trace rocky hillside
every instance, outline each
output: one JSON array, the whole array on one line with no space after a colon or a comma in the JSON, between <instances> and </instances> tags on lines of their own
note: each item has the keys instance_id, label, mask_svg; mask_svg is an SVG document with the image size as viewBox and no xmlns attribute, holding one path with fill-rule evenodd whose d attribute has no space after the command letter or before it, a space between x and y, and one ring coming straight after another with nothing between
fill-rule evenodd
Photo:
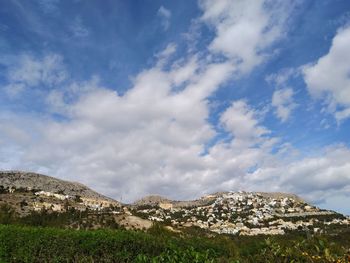
<instances>
[{"instance_id":1,"label":"rocky hillside","mask_svg":"<svg viewBox=\"0 0 350 263\"><path fill-rule=\"evenodd\" d=\"M307 203L296 195L283 193L245 192L220 192L205 196L197 200L183 201L172 200L159 196L148 196L130 205L125 205L98 193L81 184L64 181L48 176L32 173L10 171L8 172L0 172L0 206L4 204L14 207L19 216L23 217L30 215L32 211L54 211L60 213L74 211L85 212L88 217L83 223L88 225L92 218L97 222L103 221L100 216L108 217L108 222L117 225L135 229L146 229L151 227L153 222L157 222L174 231L181 231L185 228L194 227L207 231L222 234L245 235L257 235L261 234L272 235L282 235L289 231L311 231L316 232L325 231L328 227L333 229L339 226L350 226L350 219L333 211L323 210Z\"/></svg>"},{"instance_id":2,"label":"rocky hillside","mask_svg":"<svg viewBox=\"0 0 350 263\"><path fill-rule=\"evenodd\" d=\"M87 209L94 210L103 210L120 207L120 203L110 198L104 196L79 183L70 182L44 175L34 173L15 171L7 171L3 172L0 172L0 205L5 204L12 206L18 213L23 216L27 215L32 211L40 211L44 209L49 211L64 212L72 208L76 210L83 211Z\"/></svg>"},{"instance_id":3,"label":"rocky hillside","mask_svg":"<svg viewBox=\"0 0 350 263\"><path fill-rule=\"evenodd\" d=\"M171 205L172 208L182 208L193 207L206 206L212 204L219 197L224 195L229 192L219 192L204 196L199 199L195 200L180 201L167 199L168 198L157 195L153 195L147 196L133 203L132 206L136 207L147 206L158 206ZM306 202L298 196L294 194L274 192L256 192L254 193L266 199L278 199L289 198L298 202Z\"/></svg>"},{"instance_id":4,"label":"rocky hillside","mask_svg":"<svg viewBox=\"0 0 350 263\"><path fill-rule=\"evenodd\" d=\"M28 189L34 189L44 191L46 192L59 193L70 196L81 196L79 197L98 199L113 200L94 191L82 184L78 183L61 180L56 178L40 174L28 172L14 171L0 171L0 185L6 188L21 189L19 188Z\"/></svg>"},{"instance_id":5,"label":"rocky hillside","mask_svg":"<svg viewBox=\"0 0 350 263\"><path fill-rule=\"evenodd\" d=\"M157 196L146 197L139 201L133 204L133 213L145 219L160 222L177 228L186 227L197 227L217 233L248 235L268 234L267 235L283 234L287 231L323 231L325 226L344 225L349 225L349 219L333 211L323 210L307 203L297 196L292 194L278 193L238 192L221 192L206 196L194 201L174 201Z\"/></svg>"}]
</instances>

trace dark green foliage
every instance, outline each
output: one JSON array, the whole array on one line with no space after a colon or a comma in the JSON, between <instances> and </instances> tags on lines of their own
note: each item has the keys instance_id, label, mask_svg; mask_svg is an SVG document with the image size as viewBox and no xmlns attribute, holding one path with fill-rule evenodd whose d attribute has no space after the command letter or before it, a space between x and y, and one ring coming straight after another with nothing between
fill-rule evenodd
<instances>
[{"instance_id":1,"label":"dark green foliage","mask_svg":"<svg viewBox=\"0 0 350 263\"><path fill-rule=\"evenodd\" d=\"M0 262L213 262L210 258L209 251L197 251L191 246L187 247L181 246L176 241L171 239L167 241L162 238L142 232L124 231L110 231L106 230L88 231L65 230L50 228L41 228L14 226L0 226Z\"/></svg>"},{"instance_id":2,"label":"dark green foliage","mask_svg":"<svg viewBox=\"0 0 350 263\"><path fill-rule=\"evenodd\" d=\"M308 215L301 217L284 217L283 220L287 222L289 221L294 223L301 220L301 219L305 221L308 220L313 219L317 219L320 221L330 222L331 221L334 219L341 219L342 221L346 217L340 214L334 213L336 214L324 215Z\"/></svg>"},{"instance_id":3,"label":"dark green foliage","mask_svg":"<svg viewBox=\"0 0 350 263\"><path fill-rule=\"evenodd\" d=\"M28 206L28 203L24 200L23 199L20 203L20 207L22 208L23 207Z\"/></svg>"},{"instance_id":4,"label":"dark green foliage","mask_svg":"<svg viewBox=\"0 0 350 263\"><path fill-rule=\"evenodd\" d=\"M142 204L144 205L139 205L137 206L137 210L153 209L159 209L159 206L155 204Z\"/></svg>"},{"instance_id":5,"label":"dark green foliage","mask_svg":"<svg viewBox=\"0 0 350 263\"><path fill-rule=\"evenodd\" d=\"M74 201L78 203L82 203L84 201L82 200L80 195L76 195L74 199Z\"/></svg>"},{"instance_id":6,"label":"dark green foliage","mask_svg":"<svg viewBox=\"0 0 350 263\"><path fill-rule=\"evenodd\" d=\"M10 224L14 222L16 217L16 214L12 207L6 204L0 206L0 224Z\"/></svg>"},{"instance_id":7,"label":"dark green foliage","mask_svg":"<svg viewBox=\"0 0 350 263\"><path fill-rule=\"evenodd\" d=\"M2 185L0 185L0 194L3 194L8 193L8 189L6 188Z\"/></svg>"},{"instance_id":8,"label":"dark green foliage","mask_svg":"<svg viewBox=\"0 0 350 263\"><path fill-rule=\"evenodd\" d=\"M148 233L122 230L98 230L94 231L68 230L53 228L32 227L8 225L0 225L0 262L137 262L141 263L150 262L154 263L161 262L201 262L205 263L214 262L228 263L263 262L349 262L350 258L346 251L350 246L350 236L348 232L341 236L333 237L313 237L309 239L301 235L294 235L270 237L232 237L221 235L209 237L200 232L186 233L178 235L166 230L159 225L155 225Z\"/></svg>"},{"instance_id":9,"label":"dark green foliage","mask_svg":"<svg viewBox=\"0 0 350 263\"><path fill-rule=\"evenodd\" d=\"M11 187L14 188L16 193L26 193L30 191L26 188L22 187L17 187L19 188Z\"/></svg>"}]
</instances>

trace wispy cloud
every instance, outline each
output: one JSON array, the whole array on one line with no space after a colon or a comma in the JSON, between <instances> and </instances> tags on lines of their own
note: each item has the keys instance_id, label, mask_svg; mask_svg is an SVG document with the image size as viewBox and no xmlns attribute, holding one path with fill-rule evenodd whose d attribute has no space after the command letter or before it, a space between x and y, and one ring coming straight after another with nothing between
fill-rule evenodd
<instances>
[{"instance_id":1,"label":"wispy cloud","mask_svg":"<svg viewBox=\"0 0 350 263\"><path fill-rule=\"evenodd\" d=\"M172 15L170 10L167 9L163 6L161 6L158 10L158 11L157 15L159 16L161 20L161 24L164 31L166 31L168 30L170 26L170 22L171 16Z\"/></svg>"},{"instance_id":2,"label":"wispy cloud","mask_svg":"<svg viewBox=\"0 0 350 263\"><path fill-rule=\"evenodd\" d=\"M40 7L43 11L45 13L49 14L53 14L59 11L58 6L60 0L37 0L38 3Z\"/></svg>"},{"instance_id":3,"label":"wispy cloud","mask_svg":"<svg viewBox=\"0 0 350 263\"><path fill-rule=\"evenodd\" d=\"M12 64L8 65L7 75L7 85L5 88L8 94L12 95L12 96L16 95L22 91L27 88L38 87L50 88L54 87L64 81L67 77L67 73L63 66L62 57L56 54L48 54L41 58L36 58L31 55L25 54L19 56Z\"/></svg>"},{"instance_id":4,"label":"wispy cloud","mask_svg":"<svg viewBox=\"0 0 350 263\"><path fill-rule=\"evenodd\" d=\"M90 32L87 27L83 24L82 18L79 16L77 16L73 21L70 27L70 29L74 37L83 38L89 36Z\"/></svg>"}]
</instances>

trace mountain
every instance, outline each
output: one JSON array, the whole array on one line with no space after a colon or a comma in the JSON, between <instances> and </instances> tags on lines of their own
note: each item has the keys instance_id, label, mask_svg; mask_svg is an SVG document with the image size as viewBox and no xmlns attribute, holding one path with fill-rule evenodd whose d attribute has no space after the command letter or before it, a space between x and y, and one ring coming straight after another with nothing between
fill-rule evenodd
<instances>
[{"instance_id":1,"label":"mountain","mask_svg":"<svg viewBox=\"0 0 350 263\"><path fill-rule=\"evenodd\" d=\"M66 195L74 196L79 195L80 197L100 199L107 200L111 200L113 199L104 196L92 190L84 185L79 183L66 181L62 180L52 177L40 174L28 172L14 171L0 171L0 185L6 188L16 188L37 189L48 192L59 193L63 193Z\"/></svg>"},{"instance_id":2,"label":"mountain","mask_svg":"<svg viewBox=\"0 0 350 263\"><path fill-rule=\"evenodd\" d=\"M14 171L0 172L0 205L10 205L22 219L28 216L34 211L41 212L74 213L67 225L77 228L98 228L108 226L118 226L130 229L149 229L155 221L173 231L182 231L189 228L195 228L220 234L247 235L281 235L291 231L308 231L317 232L337 229L350 226L350 219L336 212L321 209L306 202L296 195L287 193L245 192L220 192L204 196L196 200L183 201L173 200L155 195L145 197L130 205L124 204L102 195L81 184L61 180L49 176L33 173ZM78 215L80 221L76 221L75 211L80 211ZM82 212L86 213L83 219Z\"/></svg>"},{"instance_id":3,"label":"mountain","mask_svg":"<svg viewBox=\"0 0 350 263\"><path fill-rule=\"evenodd\" d=\"M68 207L80 210L85 210L86 208L95 209L100 209L112 206L120 207L120 203L108 197L102 195L96 192L82 184L78 183L61 180L53 177L35 173L18 171L0 171L0 194L1 198L0 203L6 203L15 207L20 214L27 214L32 210L37 211L43 209L47 209L60 212L65 210Z\"/></svg>"}]
</instances>

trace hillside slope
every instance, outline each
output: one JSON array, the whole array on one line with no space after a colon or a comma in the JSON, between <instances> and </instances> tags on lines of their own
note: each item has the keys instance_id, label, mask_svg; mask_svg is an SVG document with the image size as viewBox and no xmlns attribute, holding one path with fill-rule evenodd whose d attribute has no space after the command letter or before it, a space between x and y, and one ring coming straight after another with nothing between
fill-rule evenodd
<instances>
[{"instance_id":1,"label":"hillside slope","mask_svg":"<svg viewBox=\"0 0 350 263\"><path fill-rule=\"evenodd\" d=\"M81 184L60 180L49 176L33 173L13 171L6 172L0 172L0 205L8 205L14 208L19 217L23 218L31 215L33 211L40 213L44 212L49 214L53 212L62 213L78 212L79 222L74 222L74 216L68 225L72 226L98 228L104 225L117 225L129 229L149 229L155 221L177 232L191 227L221 234L244 235L282 235L291 231L311 231L316 233L327 229L350 226L350 219L333 211L321 209L306 202L296 195L287 193L245 192L219 192L204 196L196 200L183 201L173 200L156 195L145 197L130 205L120 203L102 195ZM81 212L85 213L86 219L81 218Z\"/></svg>"},{"instance_id":2,"label":"hillside slope","mask_svg":"<svg viewBox=\"0 0 350 263\"><path fill-rule=\"evenodd\" d=\"M71 196L75 196L79 195L81 197L98 199L111 200L113 199L104 196L96 192L82 184L78 183L61 180L56 178L45 175L30 172L12 171L0 171L0 184L5 188L13 188L17 189L21 188L28 189L35 189L45 191L45 192L60 193Z\"/></svg>"}]
</instances>

